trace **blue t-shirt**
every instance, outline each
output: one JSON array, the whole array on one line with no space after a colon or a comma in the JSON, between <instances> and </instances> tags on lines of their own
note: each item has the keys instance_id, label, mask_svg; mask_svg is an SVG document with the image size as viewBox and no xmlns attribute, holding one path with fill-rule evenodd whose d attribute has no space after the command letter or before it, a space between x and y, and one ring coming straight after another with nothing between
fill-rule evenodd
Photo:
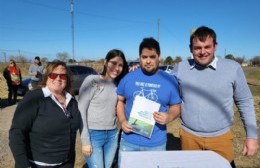
<instances>
[{"instance_id":1,"label":"blue t-shirt","mask_svg":"<svg viewBox=\"0 0 260 168\"><path fill-rule=\"evenodd\" d=\"M170 75L165 72L160 70L156 73L152 75L147 75L142 72L141 67L133 72L128 73L120 82L117 89L117 94L124 97L126 99L125 110L126 119L128 120L129 118L135 96L137 95L146 97L146 98L156 102L161 105L159 111L167 113L169 105L179 104L181 101L179 94L178 84L175 76ZM151 138L147 138L143 136L133 133L129 133L127 134L123 132L122 137L128 142L138 145L151 147L165 144L167 139L167 134L166 125L161 125L156 122Z\"/></svg>"}]
</instances>

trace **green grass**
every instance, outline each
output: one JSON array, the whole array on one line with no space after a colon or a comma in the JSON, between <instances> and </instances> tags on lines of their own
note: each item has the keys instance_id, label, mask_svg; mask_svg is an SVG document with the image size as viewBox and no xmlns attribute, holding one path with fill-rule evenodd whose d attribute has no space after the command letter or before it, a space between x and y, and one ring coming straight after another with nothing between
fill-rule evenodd
<instances>
[{"instance_id":1,"label":"green grass","mask_svg":"<svg viewBox=\"0 0 260 168\"><path fill-rule=\"evenodd\" d=\"M246 78L251 78L256 80L260 80L260 69L259 71L255 71L247 75L246 74Z\"/></svg>"},{"instance_id":2,"label":"green grass","mask_svg":"<svg viewBox=\"0 0 260 168\"><path fill-rule=\"evenodd\" d=\"M249 85L249 87L254 97L255 96L260 96L260 86L255 86Z\"/></svg>"},{"instance_id":3,"label":"green grass","mask_svg":"<svg viewBox=\"0 0 260 168\"><path fill-rule=\"evenodd\" d=\"M245 73L248 84L251 91L254 97L255 96L260 96L260 67L244 67L243 69Z\"/></svg>"}]
</instances>

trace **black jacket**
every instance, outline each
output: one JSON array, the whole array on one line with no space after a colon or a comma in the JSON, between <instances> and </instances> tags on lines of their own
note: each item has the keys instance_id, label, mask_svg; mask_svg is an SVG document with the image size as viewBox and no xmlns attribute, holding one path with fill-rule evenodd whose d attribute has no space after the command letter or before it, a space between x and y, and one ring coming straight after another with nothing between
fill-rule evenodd
<instances>
[{"instance_id":1,"label":"black jacket","mask_svg":"<svg viewBox=\"0 0 260 168\"><path fill-rule=\"evenodd\" d=\"M18 105L15 112L9 134L9 144L15 160L15 167L27 167L30 165L28 160L33 160L48 163L58 163L66 161L75 154L75 146L77 130L81 127L81 117L78 109L77 102L73 97L66 108L71 113L71 117L69 119L60 107L49 97L44 97L42 90L40 88L39 90L29 91Z\"/></svg>"}]
</instances>

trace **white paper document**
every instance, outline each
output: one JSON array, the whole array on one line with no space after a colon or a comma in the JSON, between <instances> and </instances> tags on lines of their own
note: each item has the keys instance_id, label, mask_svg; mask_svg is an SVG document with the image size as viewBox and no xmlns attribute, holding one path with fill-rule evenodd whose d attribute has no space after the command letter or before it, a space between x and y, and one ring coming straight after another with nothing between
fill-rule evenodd
<instances>
[{"instance_id":1,"label":"white paper document","mask_svg":"<svg viewBox=\"0 0 260 168\"><path fill-rule=\"evenodd\" d=\"M159 103L153 101L140 96L136 96L134 101L133 104L128 122L132 127L134 132L141 135L146 137L149 138L151 137L155 123L155 121L153 117L153 113L156 111L159 111L160 105Z\"/></svg>"},{"instance_id":2,"label":"white paper document","mask_svg":"<svg viewBox=\"0 0 260 168\"><path fill-rule=\"evenodd\" d=\"M193 150L195 151L122 151L121 156L121 160L120 167L125 168L231 168L231 166L229 162L224 158L218 154L212 151L197 151Z\"/></svg>"}]
</instances>

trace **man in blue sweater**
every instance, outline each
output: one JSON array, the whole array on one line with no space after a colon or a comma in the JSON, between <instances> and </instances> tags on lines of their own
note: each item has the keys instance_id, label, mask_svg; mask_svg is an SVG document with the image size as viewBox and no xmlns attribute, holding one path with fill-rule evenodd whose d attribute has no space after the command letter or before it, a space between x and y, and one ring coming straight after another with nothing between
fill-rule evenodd
<instances>
[{"instance_id":1,"label":"man in blue sweater","mask_svg":"<svg viewBox=\"0 0 260 168\"><path fill-rule=\"evenodd\" d=\"M179 83L182 102L181 120L182 127L180 133L181 141L183 150L212 150L224 157L235 167L232 143L233 135L230 128L232 126L234 113L233 110L233 102L235 102L244 125L247 137L245 141L242 153L247 156L252 156L257 151L258 145L258 136L253 99L252 95L247 84L243 70L239 64L232 60L217 58L214 54L217 48L216 34L213 29L203 26L197 29L190 37L190 50L192 53L194 58L180 63L175 68L173 72L176 76Z\"/></svg>"}]
</instances>

